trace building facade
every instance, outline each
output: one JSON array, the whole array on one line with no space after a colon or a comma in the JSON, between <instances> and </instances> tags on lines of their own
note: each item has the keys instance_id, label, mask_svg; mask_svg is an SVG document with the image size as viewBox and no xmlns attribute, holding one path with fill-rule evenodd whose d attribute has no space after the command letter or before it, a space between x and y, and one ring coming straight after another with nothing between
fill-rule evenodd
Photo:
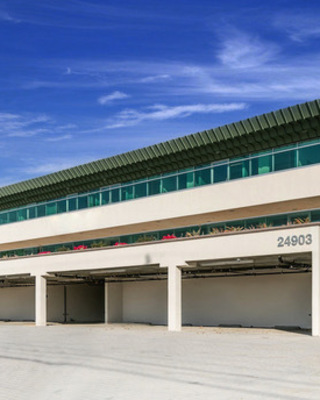
<instances>
[{"instance_id":1,"label":"building facade","mask_svg":"<svg viewBox=\"0 0 320 400\"><path fill-rule=\"evenodd\" d=\"M137 322L168 325L169 330L180 330L182 325L288 327L312 329L312 335L320 336L320 100L295 106L76 167L5 187L0 190L0 320L35 320L36 325L43 326L50 322Z\"/></svg>"}]
</instances>

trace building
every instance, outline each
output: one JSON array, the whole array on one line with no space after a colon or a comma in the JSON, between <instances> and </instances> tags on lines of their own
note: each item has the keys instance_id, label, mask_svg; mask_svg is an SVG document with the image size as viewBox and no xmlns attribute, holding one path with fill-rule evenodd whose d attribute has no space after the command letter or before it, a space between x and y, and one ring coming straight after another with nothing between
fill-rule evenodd
<instances>
[{"instance_id":1,"label":"building","mask_svg":"<svg viewBox=\"0 0 320 400\"><path fill-rule=\"evenodd\" d=\"M0 189L0 320L35 320L36 325L43 326L49 321L72 322L139 322L168 325L169 330L180 330L182 324L201 325L286 326L312 329L312 335L320 335L320 100L310 102L198 133L8 186Z\"/></svg>"}]
</instances>

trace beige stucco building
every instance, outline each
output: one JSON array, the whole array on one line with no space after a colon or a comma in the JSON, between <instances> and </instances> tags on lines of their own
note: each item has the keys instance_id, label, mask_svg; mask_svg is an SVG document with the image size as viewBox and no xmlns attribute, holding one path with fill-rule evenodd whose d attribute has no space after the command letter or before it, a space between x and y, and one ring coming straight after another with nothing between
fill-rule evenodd
<instances>
[{"instance_id":1,"label":"beige stucco building","mask_svg":"<svg viewBox=\"0 0 320 400\"><path fill-rule=\"evenodd\" d=\"M182 325L232 325L266 327L282 326L312 329L312 335L320 336L320 101L310 102L213 129L9 186L0 188L0 320L34 320L36 325L43 326L49 321L66 322L138 322L168 325L169 330L180 330Z\"/></svg>"}]
</instances>

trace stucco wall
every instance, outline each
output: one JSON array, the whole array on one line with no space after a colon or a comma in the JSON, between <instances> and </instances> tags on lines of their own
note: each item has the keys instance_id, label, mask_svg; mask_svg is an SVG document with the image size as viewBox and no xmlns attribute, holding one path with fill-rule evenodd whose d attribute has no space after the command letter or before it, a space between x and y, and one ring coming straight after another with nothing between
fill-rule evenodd
<instances>
[{"instance_id":1,"label":"stucco wall","mask_svg":"<svg viewBox=\"0 0 320 400\"><path fill-rule=\"evenodd\" d=\"M200 325L231 325L236 324L244 326L270 327L277 326L299 326L305 328L311 328L311 273L301 275L286 275L209 279L211 278L183 280L182 293L183 324ZM155 281L153 282L142 282L124 283L123 288L123 322L141 322L159 324L167 324L167 281Z\"/></svg>"},{"instance_id":2,"label":"stucco wall","mask_svg":"<svg viewBox=\"0 0 320 400\"><path fill-rule=\"evenodd\" d=\"M72 285L74 286L67 286L67 315L68 321L81 322L94 322L103 321L104 315L104 297L103 286ZM0 320L27 321L34 321L35 317L35 294L34 287L20 287L15 288L0 288ZM64 290L63 286L48 286L47 293L48 301L47 305L48 315L48 321L57 322L64 322Z\"/></svg>"},{"instance_id":3,"label":"stucco wall","mask_svg":"<svg viewBox=\"0 0 320 400\"><path fill-rule=\"evenodd\" d=\"M167 324L167 281L145 281L143 282L132 282L123 284L123 322L138 322L158 324Z\"/></svg>"}]
</instances>

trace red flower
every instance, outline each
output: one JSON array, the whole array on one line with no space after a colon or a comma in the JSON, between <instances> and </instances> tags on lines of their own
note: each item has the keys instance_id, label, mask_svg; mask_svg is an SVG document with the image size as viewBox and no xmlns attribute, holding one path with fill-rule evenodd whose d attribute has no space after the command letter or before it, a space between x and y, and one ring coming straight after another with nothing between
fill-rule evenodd
<instances>
[{"instance_id":1,"label":"red flower","mask_svg":"<svg viewBox=\"0 0 320 400\"><path fill-rule=\"evenodd\" d=\"M52 252L50 251L43 251L41 252L37 253L39 254L48 254Z\"/></svg>"},{"instance_id":2,"label":"red flower","mask_svg":"<svg viewBox=\"0 0 320 400\"><path fill-rule=\"evenodd\" d=\"M85 245L80 245L76 246L72 249L75 250L82 250L87 249L87 246Z\"/></svg>"},{"instance_id":3,"label":"red flower","mask_svg":"<svg viewBox=\"0 0 320 400\"><path fill-rule=\"evenodd\" d=\"M171 234L168 234L164 236L163 235L162 240L173 239L177 238L174 234L170 235Z\"/></svg>"},{"instance_id":4,"label":"red flower","mask_svg":"<svg viewBox=\"0 0 320 400\"><path fill-rule=\"evenodd\" d=\"M123 245L127 245L127 243L121 242L117 242L113 245L116 246Z\"/></svg>"}]
</instances>

